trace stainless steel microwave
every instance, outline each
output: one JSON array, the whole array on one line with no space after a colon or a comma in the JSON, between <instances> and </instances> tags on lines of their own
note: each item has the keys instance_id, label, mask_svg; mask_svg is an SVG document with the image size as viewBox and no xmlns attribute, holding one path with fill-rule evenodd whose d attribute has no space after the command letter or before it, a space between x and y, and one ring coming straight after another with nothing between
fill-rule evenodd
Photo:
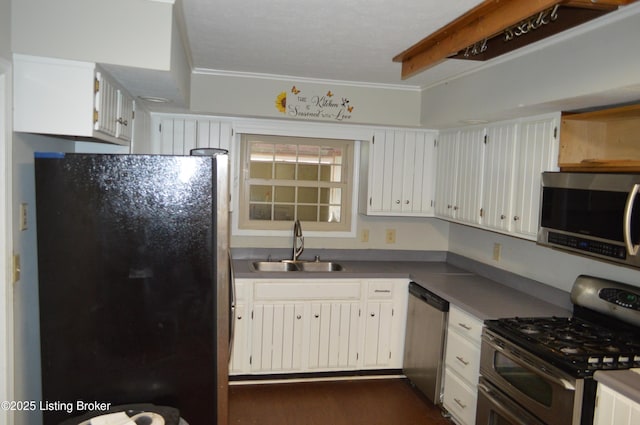
<instances>
[{"instance_id":1,"label":"stainless steel microwave","mask_svg":"<svg viewBox=\"0 0 640 425\"><path fill-rule=\"evenodd\" d=\"M640 180L640 174L608 174L553 172L544 172L542 176L540 211L540 224L537 240L540 244L634 267L640 267Z\"/></svg>"}]
</instances>

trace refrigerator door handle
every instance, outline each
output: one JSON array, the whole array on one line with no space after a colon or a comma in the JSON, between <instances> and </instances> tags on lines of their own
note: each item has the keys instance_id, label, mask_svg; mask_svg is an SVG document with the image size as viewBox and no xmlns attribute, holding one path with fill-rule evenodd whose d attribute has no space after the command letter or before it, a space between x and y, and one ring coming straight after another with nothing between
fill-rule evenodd
<instances>
[{"instance_id":1,"label":"refrigerator door handle","mask_svg":"<svg viewBox=\"0 0 640 425\"><path fill-rule=\"evenodd\" d=\"M231 356L232 356L234 340L235 328L235 317L236 297L236 293L234 271L231 255L229 252L229 272L230 280L229 285L230 289L229 330L229 361L231 361Z\"/></svg>"}]
</instances>

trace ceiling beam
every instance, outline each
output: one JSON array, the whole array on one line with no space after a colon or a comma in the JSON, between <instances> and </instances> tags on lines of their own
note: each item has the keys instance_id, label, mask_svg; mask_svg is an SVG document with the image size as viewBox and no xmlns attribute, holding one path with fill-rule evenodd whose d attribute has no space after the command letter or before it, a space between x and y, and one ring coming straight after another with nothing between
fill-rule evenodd
<instances>
[{"instance_id":1,"label":"ceiling beam","mask_svg":"<svg viewBox=\"0 0 640 425\"><path fill-rule=\"evenodd\" d=\"M500 33L505 29L558 4L576 7L591 8L609 8L614 9L621 5L632 4L635 0L490 0L486 0L463 15L394 57L393 62L402 62L402 80L406 79L430 67L468 47L485 39L490 38Z\"/></svg>"}]
</instances>

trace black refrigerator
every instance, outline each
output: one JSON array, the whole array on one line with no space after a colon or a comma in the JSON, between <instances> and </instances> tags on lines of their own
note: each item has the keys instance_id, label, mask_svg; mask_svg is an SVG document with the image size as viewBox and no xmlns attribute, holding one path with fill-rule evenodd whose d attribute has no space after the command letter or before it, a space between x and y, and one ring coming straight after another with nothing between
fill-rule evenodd
<instances>
[{"instance_id":1,"label":"black refrigerator","mask_svg":"<svg viewBox=\"0 0 640 425\"><path fill-rule=\"evenodd\" d=\"M35 158L40 330L42 369L42 393L44 425L56 425L63 421L106 408L135 404L166 406L178 409L182 420L190 425L226 425L229 344L230 272L228 229L228 155L188 156L36 153Z\"/></svg>"}]
</instances>

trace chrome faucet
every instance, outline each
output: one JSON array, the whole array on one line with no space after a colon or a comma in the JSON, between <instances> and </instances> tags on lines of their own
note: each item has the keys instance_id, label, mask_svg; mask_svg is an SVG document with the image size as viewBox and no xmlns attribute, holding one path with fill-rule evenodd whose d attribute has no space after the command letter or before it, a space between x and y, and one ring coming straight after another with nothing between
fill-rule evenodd
<instances>
[{"instance_id":1,"label":"chrome faucet","mask_svg":"<svg viewBox=\"0 0 640 425\"><path fill-rule=\"evenodd\" d=\"M293 231L293 244L292 261L298 261L298 258L302 253L304 249L304 237L302 231L301 225L299 220L296 220L294 224Z\"/></svg>"}]
</instances>

